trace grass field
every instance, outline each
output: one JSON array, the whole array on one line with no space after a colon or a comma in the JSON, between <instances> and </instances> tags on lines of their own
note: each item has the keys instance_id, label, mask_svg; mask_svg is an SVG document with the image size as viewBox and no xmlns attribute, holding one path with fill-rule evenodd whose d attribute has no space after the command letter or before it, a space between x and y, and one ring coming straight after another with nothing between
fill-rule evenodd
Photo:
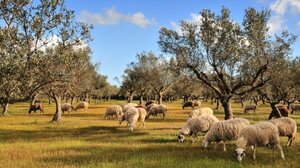
<instances>
[{"instance_id":1,"label":"grass field","mask_svg":"<svg viewBox=\"0 0 300 168\"><path fill-rule=\"evenodd\" d=\"M189 137L185 143L178 143L176 135L183 124L184 124L191 109L182 110L180 102L167 103L168 109L168 116L164 119L159 117L154 119L147 120L145 128L136 128L133 132L129 132L124 123L120 126L116 119L112 120L104 120L103 115L107 107L112 104L121 104L125 102L112 101L111 103L91 104L87 113L81 111L68 114L63 114L62 121L58 124L49 123L53 116L54 112L54 105L46 105L45 114L36 113L28 114L28 103L13 104L9 106L10 115L2 117L0 117L0 167L6 168L15 167L21 168L74 167L103 167L107 168L114 167L130 168L137 167L153 167L157 168L166 167L174 168L175 167L217 167L284 167L288 168L295 167L300 167L300 134L297 133L297 138L293 146L288 148L284 147L284 152L287 160L281 160L279 150L275 152L275 158L272 157L272 150L269 148L258 148L257 153L257 160L251 160L252 151L248 148L246 158L240 163L238 163L233 152L235 148L234 140L227 145L227 152L223 152L221 144L215 151L211 149L203 149L201 146L204 133L199 136L197 142L192 143ZM270 111L269 106L260 105L256 113L243 114L241 104L233 104L234 112L234 117L241 117L249 119L252 124L261 120L266 120ZM298 132L300 131L300 112L290 116L298 122ZM223 111L214 111L219 119L223 120ZM287 141L287 137L281 137L281 143L283 147ZM203 103L203 106L207 106L214 107L210 103Z\"/></svg>"}]
</instances>

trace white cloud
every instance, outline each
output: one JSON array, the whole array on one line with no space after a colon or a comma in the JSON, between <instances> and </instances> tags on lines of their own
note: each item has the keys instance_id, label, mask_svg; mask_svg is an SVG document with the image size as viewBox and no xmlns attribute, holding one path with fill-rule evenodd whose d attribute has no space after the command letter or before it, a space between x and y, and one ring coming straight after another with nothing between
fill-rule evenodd
<instances>
[{"instance_id":1,"label":"white cloud","mask_svg":"<svg viewBox=\"0 0 300 168\"><path fill-rule=\"evenodd\" d=\"M276 33L284 29L287 29L286 23L285 22L284 17L287 13L290 14L294 14L294 15L300 12L300 0L276 0L275 2L270 5L270 9L275 13L275 15L271 17L269 22L268 24L270 29L269 32L272 33Z\"/></svg>"},{"instance_id":2,"label":"white cloud","mask_svg":"<svg viewBox=\"0 0 300 168\"><path fill-rule=\"evenodd\" d=\"M278 15L284 15L287 11L291 12L295 14L300 12L300 0L276 0L275 2L271 4L270 9L273 11ZM288 10L288 8L291 8L291 10Z\"/></svg>"},{"instance_id":3,"label":"white cloud","mask_svg":"<svg viewBox=\"0 0 300 168\"><path fill-rule=\"evenodd\" d=\"M269 21L268 24L269 29L269 33L272 34L280 31L285 28L287 28L284 24L284 20L282 16L278 15L274 15L276 16L272 16Z\"/></svg>"},{"instance_id":4,"label":"white cloud","mask_svg":"<svg viewBox=\"0 0 300 168\"><path fill-rule=\"evenodd\" d=\"M192 13L190 14L191 18L192 19L187 19L186 21L190 23L200 23L201 25L202 16L200 14ZM180 34L182 34L182 32L181 28L176 22L172 21L170 23L174 30Z\"/></svg>"},{"instance_id":5,"label":"white cloud","mask_svg":"<svg viewBox=\"0 0 300 168\"><path fill-rule=\"evenodd\" d=\"M149 19L145 17L145 15L143 13L139 12L131 14L125 14L121 13L118 11L113 7L109 9L106 9L104 14L96 13L92 13L88 11L81 11L79 18L80 21L87 22L97 25L115 25L121 22L129 23L140 27L143 28L147 27L148 26L156 24L156 22L154 18Z\"/></svg>"}]
</instances>

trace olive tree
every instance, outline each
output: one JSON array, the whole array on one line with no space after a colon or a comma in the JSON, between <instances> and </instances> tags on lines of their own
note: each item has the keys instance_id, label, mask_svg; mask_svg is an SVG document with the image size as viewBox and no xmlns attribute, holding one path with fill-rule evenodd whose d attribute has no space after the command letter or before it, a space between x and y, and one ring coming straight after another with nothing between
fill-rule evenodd
<instances>
[{"instance_id":1,"label":"olive tree","mask_svg":"<svg viewBox=\"0 0 300 168\"><path fill-rule=\"evenodd\" d=\"M181 32L162 27L160 31L159 44L162 51L173 55L177 62L177 66L181 68L186 69L195 74L200 81L212 89L218 97L224 109L225 119L233 118L233 112L231 106L231 98L235 95L243 95L253 91L265 85L273 77L268 74L276 64L277 59L288 54L290 50L290 45L294 42L295 36L284 33L280 36L271 37L268 33L269 29L267 25L271 13L267 10L257 11L253 8L246 9L244 19L241 25L231 19L229 9L223 7L219 16L210 10L205 9L200 12L201 18L198 22L181 21L180 26Z\"/></svg>"}]
</instances>

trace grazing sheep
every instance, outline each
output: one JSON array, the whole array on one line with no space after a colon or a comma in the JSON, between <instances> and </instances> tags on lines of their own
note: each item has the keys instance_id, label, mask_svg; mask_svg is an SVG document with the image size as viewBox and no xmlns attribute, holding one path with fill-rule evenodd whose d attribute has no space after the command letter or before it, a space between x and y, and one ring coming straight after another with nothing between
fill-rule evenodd
<instances>
[{"instance_id":1,"label":"grazing sheep","mask_svg":"<svg viewBox=\"0 0 300 168\"><path fill-rule=\"evenodd\" d=\"M292 113L293 115L294 111L299 111L300 109L300 104L293 104L290 106L292 111L291 110L291 115Z\"/></svg>"},{"instance_id":2,"label":"grazing sheep","mask_svg":"<svg viewBox=\"0 0 300 168\"><path fill-rule=\"evenodd\" d=\"M143 128L145 125L145 120L147 113L145 109L143 108L137 108L139 113L139 116L138 121L140 121L140 126L141 124Z\"/></svg>"},{"instance_id":3,"label":"grazing sheep","mask_svg":"<svg viewBox=\"0 0 300 168\"><path fill-rule=\"evenodd\" d=\"M202 108L196 109L189 113L189 117L191 118L205 114L213 115L213 110L209 107L204 107Z\"/></svg>"},{"instance_id":4,"label":"grazing sheep","mask_svg":"<svg viewBox=\"0 0 300 168\"><path fill-rule=\"evenodd\" d=\"M84 109L84 110L86 113L89 105L87 102L81 102L77 104L74 109L76 111L79 109Z\"/></svg>"},{"instance_id":5,"label":"grazing sheep","mask_svg":"<svg viewBox=\"0 0 300 168\"><path fill-rule=\"evenodd\" d=\"M234 140L237 139L242 129L247 126L251 124L250 123L247 119L240 118L236 118L234 119L226 120L218 122L212 125L210 129L206 134L203 143L203 147L207 148L211 142L216 142L214 150L215 149L216 149L218 142L223 141L223 150L226 151L226 141L230 140Z\"/></svg>"},{"instance_id":6,"label":"grazing sheep","mask_svg":"<svg viewBox=\"0 0 300 168\"><path fill-rule=\"evenodd\" d=\"M205 114L203 115L188 119L188 120L179 132L178 136L178 140L179 142L183 142L186 135L193 135L194 138L196 138L198 133L201 132L205 132L209 130L212 124L213 124L219 121L214 115L209 115Z\"/></svg>"},{"instance_id":7,"label":"grazing sheep","mask_svg":"<svg viewBox=\"0 0 300 168\"><path fill-rule=\"evenodd\" d=\"M201 104L201 102L199 101L187 101L183 104L182 108L184 109L186 107L192 107L194 110L194 106L200 106Z\"/></svg>"},{"instance_id":8,"label":"grazing sheep","mask_svg":"<svg viewBox=\"0 0 300 168\"><path fill-rule=\"evenodd\" d=\"M291 146L292 142L296 137L297 127L297 123L291 118L285 117L281 117L283 118L274 119L269 122L271 122L277 126L279 131L279 136L287 136L288 138L288 142L286 146Z\"/></svg>"},{"instance_id":9,"label":"grazing sheep","mask_svg":"<svg viewBox=\"0 0 300 168\"><path fill-rule=\"evenodd\" d=\"M145 106L147 106L151 104L154 104L155 102L155 100L150 100L146 102Z\"/></svg>"},{"instance_id":10,"label":"grazing sheep","mask_svg":"<svg viewBox=\"0 0 300 168\"><path fill-rule=\"evenodd\" d=\"M107 119L109 117L113 117L115 115L118 119L122 114L122 107L119 105L111 105L113 106L109 106L106 110L104 118Z\"/></svg>"},{"instance_id":11,"label":"grazing sheep","mask_svg":"<svg viewBox=\"0 0 300 168\"><path fill-rule=\"evenodd\" d=\"M253 110L255 114L257 106L255 104L251 104L246 106L245 105L244 112L245 113L246 113L250 110Z\"/></svg>"},{"instance_id":12,"label":"grazing sheep","mask_svg":"<svg viewBox=\"0 0 300 168\"><path fill-rule=\"evenodd\" d=\"M137 108L133 107L129 108L128 108L126 112L119 118L119 124L121 124L125 119L128 123L129 129L131 131L133 131L134 128L136 123L139 118L139 110Z\"/></svg>"},{"instance_id":13,"label":"grazing sheep","mask_svg":"<svg viewBox=\"0 0 300 168\"><path fill-rule=\"evenodd\" d=\"M149 110L150 110L152 106L157 105L159 105L154 103L146 106L146 111L149 112Z\"/></svg>"},{"instance_id":14,"label":"grazing sheep","mask_svg":"<svg viewBox=\"0 0 300 168\"><path fill-rule=\"evenodd\" d=\"M63 113L66 112L68 112L69 115L69 112L71 112L73 108L73 106L69 103L64 103L61 105L61 109Z\"/></svg>"},{"instance_id":15,"label":"grazing sheep","mask_svg":"<svg viewBox=\"0 0 300 168\"><path fill-rule=\"evenodd\" d=\"M253 158L255 161L256 157L256 147L259 146L271 146L273 150L273 157L274 155L274 149L276 145L281 152L281 156L283 160L284 159L284 155L283 150L280 144L279 132L277 126L276 126L270 122L261 122L251 126L248 126L242 129L238 138L236 142L236 146L237 148L235 151L238 161L241 161L245 156L245 151L247 146L251 146L253 150Z\"/></svg>"},{"instance_id":16,"label":"grazing sheep","mask_svg":"<svg viewBox=\"0 0 300 168\"><path fill-rule=\"evenodd\" d=\"M123 113L125 113L127 110L128 109L132 107L139 106L135 103L129 103L121 105Z\"/></svg>"},{"instance_id":17,"label":"grazing sheep","mask_svg":"<svg viewBox=\"0 0 300 168\"><path fill-rule=\"evenodd\" d=\"M158 114L162 114L163 118L165 117L167 111L167 107L165 105L161 104L158 105L154 104L149 110L147 114L146 120L147 119L151 116L150 115L158 116L156 115Z\"/></svg>"},{"instance_id":18,"label":"grazing sheep","mask_svg":"<svg viewBox=\"0 0 300 168\"><path fill-rule=\"evenodd\" d=\"M35 114L37 110L40 110L40 113L44 113L44 105L41 103L36 103L34 104L30 104L28 113L30 114L32 110L33 111L34 111Z\"/></svg>"},{"instance_id":19,"label":"grazing sheep","mask_svg":"<svg viewBox=\"0 0 300 168\"><path fill-rule=\"evenodd\" d=\"M268 120L272 119L273 118L288 117L288 109L286 107L282 106L277 106L278 109L281 114L281 116L279 115L277 111L273 110L271 112L268 118Z\"/></svg>"}]
</instances>

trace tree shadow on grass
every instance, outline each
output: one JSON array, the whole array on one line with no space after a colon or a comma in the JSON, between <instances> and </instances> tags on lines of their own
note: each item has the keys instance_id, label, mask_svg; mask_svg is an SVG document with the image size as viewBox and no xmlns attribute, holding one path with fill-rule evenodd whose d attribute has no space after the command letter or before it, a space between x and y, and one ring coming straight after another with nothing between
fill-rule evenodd
<instances>
[{"instance_id":1,"label":"tree shadow on grass","mask_svg":"<svg viewBox=\"0 0 300 168\"><path fill-rule=\"evenodd\" d=\"M72 129L56 127L47 126L42 128L42 130L8 130L0 129L0 142L7 143L20 141L24 142L25 141L49 141L55 139L80 139L89 141L93 140L95 141L110 142L112 138L118 138L134 136L143 136L148 133L136 130L131 133L126 127L126 129L118 127L95 126L86 127L80 128L72 128Z\"/></svg>"}]
</instances>

